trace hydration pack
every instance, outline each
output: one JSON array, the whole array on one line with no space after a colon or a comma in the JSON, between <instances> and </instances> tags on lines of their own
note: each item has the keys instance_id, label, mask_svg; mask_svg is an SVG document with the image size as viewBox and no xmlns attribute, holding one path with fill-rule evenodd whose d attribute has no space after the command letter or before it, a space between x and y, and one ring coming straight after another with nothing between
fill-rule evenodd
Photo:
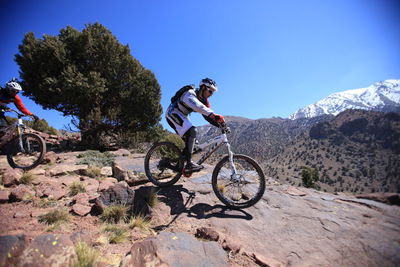
<instances>
[{"instance_id":1,"label":"hydration pack","mask_svg":"<svg viewBox=\"0 0 400 267\"><path fill-rule=\"evenodd\" d=\"M187 85L178 90L175 95L171 98L171 103L176 103L184 93L188 91L188 90L195 89L195 85L191 84L193 85Z\"/></svg>"}]
</instances>

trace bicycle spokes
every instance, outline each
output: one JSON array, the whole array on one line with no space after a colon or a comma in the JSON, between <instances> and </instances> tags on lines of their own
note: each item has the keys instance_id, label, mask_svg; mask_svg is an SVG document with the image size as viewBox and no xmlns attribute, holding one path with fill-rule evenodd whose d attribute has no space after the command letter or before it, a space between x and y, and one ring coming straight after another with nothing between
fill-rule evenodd
<instances>
[{"instance_id":1,"label":"bicycle spokes","mask_svg":"<svg viewBox=\"0 0 400 267\"><path fill-rule=\"evenodd\" d=\"M220 161L217 165L213 177L213 184L214 190L218 198L228 206L241 208L251 206L259 200L264 192L265 188L265 183L263 174L257 163L250 158L242 155L234 155L234 164L236 171L232 170L231 164L227 157Z\"/></svg>"},{"instance_id":2,"label":"bicycle spokes","mask_svg":"<svg viewBox=\"0 0 400 267\"><path fill-rule=\"evenodd\" d=\"M181 171L183 166L183 159L181 159L181 152L174 144L166 142L155 144L146 155L145 162L145 168L146 174L151 182L157 185L162 186L170 185L174 183L178 180L181 175Z\"/></svg>"}]
</instances>

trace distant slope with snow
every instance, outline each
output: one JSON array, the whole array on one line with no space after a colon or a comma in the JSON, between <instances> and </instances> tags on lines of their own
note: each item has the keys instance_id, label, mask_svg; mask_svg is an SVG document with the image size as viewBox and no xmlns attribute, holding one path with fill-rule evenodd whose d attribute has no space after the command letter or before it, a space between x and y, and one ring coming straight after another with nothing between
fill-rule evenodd
<instances>
[{"instance_id":1,"label":"distant slope with snow","mask_svg":"<svg viewBox=\"0 0 400 267\"><path fill-rule=\"evenodd\" d=\"M336 115L348 109L357 109L381 111L400 111L400 80L387 80L382 82L378 82L366 88L354 89L340 92L332 94L325 98L315 103L300 109L288 117L291 119L308 118L329 114L330 115Z\"/></svg>"}]
</instances>

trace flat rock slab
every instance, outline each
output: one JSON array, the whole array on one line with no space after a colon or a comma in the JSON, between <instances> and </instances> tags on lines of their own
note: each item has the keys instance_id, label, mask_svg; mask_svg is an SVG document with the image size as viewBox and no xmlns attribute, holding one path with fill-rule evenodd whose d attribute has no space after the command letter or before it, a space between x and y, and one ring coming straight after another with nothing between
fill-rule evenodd
<instances>
[{"instance_id":1,"label":"flat rock slab","mask_svg":"<svg viewBox=\"0 0 400 267\"><path fill-rule=\"evenodd\" d=\"M201 241L186 233L161 232L158 236L149 238L143 241L134 244L131 249L130 262L126 266L172 266L176 267L199 266L228 266L227 261L227 255L217 242L209 242Z\"/></svg>"},{"instance_id":2,"label":"flat rock slab","mask_svg":"<svg viewBox=\"0 0 400 267\"><path fill-rule=\"evenodd\" d=\"M4 203L8 202L10 194L11 193L7 190L0 190L0 203Z\"/></svg>"},{"instance_id":3,"label":"flat rock slab","mask_svg":"<svg viewBox=\"0 0 400 267\"><path fill-rule=\"evenodd\" d=\"M35 238L31 245L26 249L20 257L20 265L23 266L41 267L54 266L72 266L75 262L77 257L76 257L74 245L68 236L62 235L44 234L46 235L41 235Z\"/></svg>"},{"instance_id":4,"label":"flat rock slab","mask_svg":"<svg viewBox=\"0 0 400 267\"><path fill-rule=\"evenodd\" d=\"M7 235L5 236L0 236L0 265L1 267L6 266L15 266L17 259L22 253L26 245L26 239L24 235Z\"/></svg>"}]
</instances>

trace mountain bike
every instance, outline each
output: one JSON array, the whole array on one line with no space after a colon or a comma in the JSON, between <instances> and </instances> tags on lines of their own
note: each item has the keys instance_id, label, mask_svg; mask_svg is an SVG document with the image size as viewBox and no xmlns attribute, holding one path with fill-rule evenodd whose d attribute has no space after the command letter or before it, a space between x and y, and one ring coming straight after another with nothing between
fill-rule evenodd
<instances>
[{"instance_id":1,"label":"mountain bike","mask_svg":"<svg viewBox=\"0 0 400 267\"><path fill-rule=\"evenodd\" d=\"M265 188L265 176L259 164L253 159L248 156L239 154L234 154L228 141L227 136L230 130L225 123L220 124L221 134L202 144L196 144L194 150L193 154L197 154L205 151L196 163L201 165L212 154L223 145L227 146L228 155L224 156L216 165L212 174L212 187L217 198L227 206L233 208L246 208L251 206L258 202L264 194ZM153 145L146 154L144 166L147 177L154 184L160 187L170 186L176 183L182 175L190 177L192 173L187 173L184 168L185 157L182 151L174 144L170 142L158 142Z\"/></svg>"},{"instance_id":2,"label":"mountain bike","mask_svg":"<svg viewBox=\"0 0 400 267\"><path fill-rule=\"evenodd\" d=\"M18 118L16 122L2 129L3 135L0 141L0 147L6 154L9 165L13 168L19 168L25 170L29 170L34 168L39 165L42 161L46 152L46 145L43 139L38 135L34 133L27 133L27 127L23 123L22 118L30 115L24 115L13 109L5 109L4 112L12 112L16 113Z\"/></svg>"}]
</instances>

